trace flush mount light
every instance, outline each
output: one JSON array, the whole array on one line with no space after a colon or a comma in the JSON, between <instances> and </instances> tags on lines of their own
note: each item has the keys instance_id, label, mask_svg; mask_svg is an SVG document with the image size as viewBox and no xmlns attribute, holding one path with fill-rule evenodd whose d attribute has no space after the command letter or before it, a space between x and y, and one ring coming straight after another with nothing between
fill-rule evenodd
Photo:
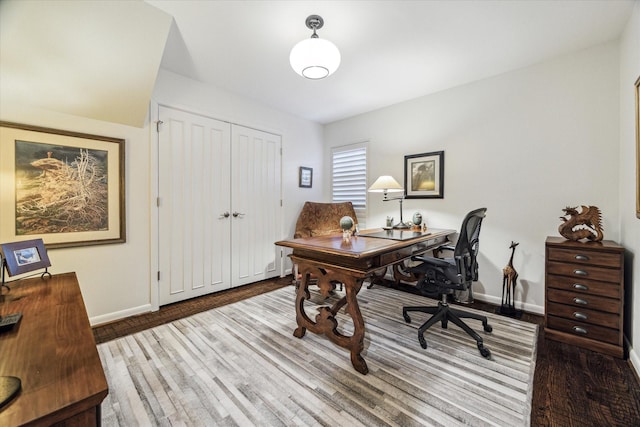
<instances>
[{"instance_id":1,"label":"flush mount light","mask_svg":"<svg viewBox=\"0 0 640 427\"><path fill-rule=\"evenodd\" d=\"M290 55L290 63L295 72L304 77L311 79L321 79L327 77L337 70L341 59L340 52L332 42L318 37L316 30L322 28L324 23L323 18L318 15L311 15L306 18L306 26L314 31L311 38L298 42L292 49Z\"/></svg>"}]
</instances>

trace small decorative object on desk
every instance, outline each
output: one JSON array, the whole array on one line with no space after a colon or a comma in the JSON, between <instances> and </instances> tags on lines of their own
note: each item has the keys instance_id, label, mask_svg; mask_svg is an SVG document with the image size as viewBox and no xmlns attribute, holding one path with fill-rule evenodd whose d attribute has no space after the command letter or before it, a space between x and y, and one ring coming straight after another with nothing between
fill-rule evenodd
<instances>
[{"instance_id":1,"label":"small decorative object on desk","mask_svg":"<svg viewBox=\"0 0 640 427\"><path fill-rule=\"evenodd\" d=\"M340 220L340 226L343 231L343 240L347 241L351 239L352 230L354 226L354 220L349 216L343 216Z\"/></svg>"},{"instance_id":2,"label":"small decorative object on desk","mask_svg":"<svg viewBox=\"0 0 640 427\"><path fill-rule=\"evenodd\" d=\"M415 212L412 218L413 225L420 226L422 223L422 216L420 212Z\"/></svg>"},{"instance_id":3,"label":"small decorative object on desk","mask_svg":"<svg viewBox=\"0 0 640 427\"><path fill-rule=\"evenodd\" d=\"M511 251L511 256L507 265L503 269L503 278L502 301L501 307L496 311L500 314L516 318L520 318L522 315L522 311L515 309L514 298L518 274L513 265L513 260L516 246L520 244L512 241L510 247Z\"/></svg>"},{"instance_id":4,"label":"small decorative object on desk","mask_svg":"<svg viewBox=\"0 0 640 427\"><path fill-rule=\"evenodd\" d=\"M577 207L567 207L563 210L566 215L559 218L563 221L558 228L559 233L568 240L577 241L583 239L587 239L593 241L601 241L603 238L603 229L601 223L601 212L599 208L595 206L586 206L582 205L579 213Z\"/></svg>"},{"instance_id":5,"label":"small decorative object on desk","mask_svg":"<svg viewBox=\"0 0 640 427\"><path fill-rule=\"evenodd\" d=\"M393 217L391 217L387 216L386 221L386 226L387 228L391 228L393 225Z\"/></svg>"}]
</instances>

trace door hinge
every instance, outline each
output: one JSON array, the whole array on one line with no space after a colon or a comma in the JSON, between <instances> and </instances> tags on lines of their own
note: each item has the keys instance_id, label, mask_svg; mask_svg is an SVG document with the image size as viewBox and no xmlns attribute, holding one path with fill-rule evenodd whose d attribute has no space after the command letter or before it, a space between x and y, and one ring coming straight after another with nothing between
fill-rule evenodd
<instances>
[{"instance_id":1,"label":"door hinge","mask_svg":"<svg viewBox=\"0 0 640 427\"><path fill-rule=\"evenodd\" d=\"M283 201L284 200L280 199L280 207L284 206L283 205Z\"/></svg>"},{"instance_id":2,"label":"door hinge","mask_svg":"<svg viewBox=\"0 0 640 427\"><path fill-rule=\"evenodd\" d=\"M160 207L160 197L157 197L156 202L157 207Z\"/></svg>"},{"instance_id":3,"label":"door hinge","mask_svg":"<svg viewBox=\"0 0 640 427\"><path fill-rule=\"evenodd\" d=\"M160 281L160 271L157 271L157 280Z\"/></svg>"},{"instance_id":4,"label":"door hinge","mask_svg":"<svg viewBox=\"0 0 640 427\"><path fill-rule=\"evenodd\" d=\"M162 124L165 123L161 120L157 120L159 121L156 121L156 131L159 133L161 129L160 129Z\"/></svg>"}]
</instances>

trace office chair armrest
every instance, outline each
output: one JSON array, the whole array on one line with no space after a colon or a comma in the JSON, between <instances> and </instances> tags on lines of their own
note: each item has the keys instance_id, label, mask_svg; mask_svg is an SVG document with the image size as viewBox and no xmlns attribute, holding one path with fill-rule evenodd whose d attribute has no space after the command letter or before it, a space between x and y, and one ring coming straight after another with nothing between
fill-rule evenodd
<instances>
[{"instance_id":1,"label":"office chair armrest","mask_svg":"<svg viewBox=\"0 0 640 427\"><path fill-rule=\"evenodd\" d=\"M411 259L413 261L419 261L425 263L420 265L418 265L410 268L414 270L420 271L421 267L424 267L424 264L428 265L433 266L445 268L451 266L450 262L438 258L418 256L412 256Z\"/></svg>"}]
</instances>

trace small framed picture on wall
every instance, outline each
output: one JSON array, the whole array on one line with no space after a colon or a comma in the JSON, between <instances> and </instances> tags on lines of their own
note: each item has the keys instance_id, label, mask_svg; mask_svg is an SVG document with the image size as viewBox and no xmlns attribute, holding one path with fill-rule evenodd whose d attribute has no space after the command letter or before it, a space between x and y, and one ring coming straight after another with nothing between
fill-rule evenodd
<instances>
[{"instance_id":1,"label":"small framed picture on wall","mask_svg":"<svg viewBox=\"0 0 640 427\"><path fill-rule=\"evenodd\" d=\"M301 166L299 169L299 187L306 188L312 188L313 173L313 169L309 167L305 167Z\"/></svg>"}]
</instances>

